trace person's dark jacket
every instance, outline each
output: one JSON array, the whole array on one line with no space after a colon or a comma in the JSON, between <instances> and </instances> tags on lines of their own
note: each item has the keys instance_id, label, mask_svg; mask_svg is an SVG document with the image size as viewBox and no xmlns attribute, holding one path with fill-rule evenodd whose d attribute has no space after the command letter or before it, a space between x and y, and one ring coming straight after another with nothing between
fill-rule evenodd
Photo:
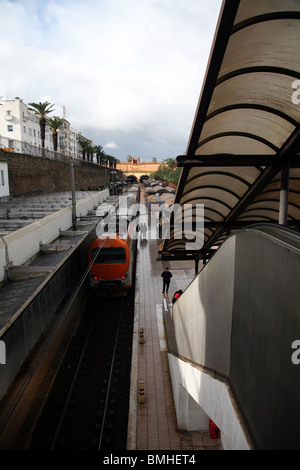
<instances>
[{"instance_id":1,"label":"person's dark jacket","mask_svg":"<svg viewBox=\"0 0 300 470\"><path fill-rule=\"evenodd\" d=\"M164 271L161 275L162 278L166 281L170 280L172 276L172 273L169 271Z\"/></svg>"}]
</instances>

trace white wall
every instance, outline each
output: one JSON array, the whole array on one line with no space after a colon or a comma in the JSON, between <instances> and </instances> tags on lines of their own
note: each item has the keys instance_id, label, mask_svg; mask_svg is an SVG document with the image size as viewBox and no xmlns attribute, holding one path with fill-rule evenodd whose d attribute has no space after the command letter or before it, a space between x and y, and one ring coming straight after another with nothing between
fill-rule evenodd
<instances>
[{"instance_id":1,"label":"white wall","mask_svg":"<svg viewBox=\"0 0 300 470\"><path fill-rule=\"evenodd\" d=\"M12 140L16 140L20 142L26 142L37 146L41 145L39 118L32 112L29 111L27 106L21 99L17 98L14 100L9 100L1 102L0 111L0 132L1 136ZM45 146L50 149L53 149L52 140L49 136L51 137L51 132L48 131ZM18 143L14 143L14 147L15 151L21 151L17 147ZM12 131L8 131L8 125L14 126Z\"/></svg>"},{"instance_id":2,"label":"white wall","mask_svg":"<svg viewBox=\"0 0 300 470\"><path fill-rule=\"evenodd\" d=\"M179 429L184 429L190 431L208 429L209 423L209 417L221 430L221 437L222 445L224 450L250 450L251 446L247 439L247 435L239 419L235 408L233 399L228 388L225 383L198 369L183 361L171 354L168 354L169 366L178 425Z\"/></svg>"},{"instance_id":3,"label":"white wall","mask_svg":"<svg viewBox=\"0 0 300 470\"><path fill-rule=\"evenodd\" d=\"M0 160L0 197L9 196L9 185L8 168L8 164L5 162L1 162Z\"/></svg>"},{"instance_id":4,"label":"white wall","mask_svg":"<svg viewBox=\"0 0 300 470\"><path fill-rule=\"evenodd\" d=\"M68 230L72 225L72 206L71 205L44 218L40 219L5 236L0 241L0 281L4 281L4 267L8 261L13 263L14 266L20 266L33 256L39 252L41 243L45 244L50 243L59 237L60 230ZM76 213L77 217L83 216L87 214L89 210L102 203L109 195L109 190L108 189L98 192L94 195L82 200L78 201L76 205L77 210Z\"/></svg>"},{"instance_id":5,"label":"white wall","mask_svg":"<svg viewBox=\"0 0 300 470\"><path fill-rule=\"evenodd\" d=\"M231 327L234 292L234 277L236 241L234 236L227 240L225 245L221 246L217 254L193 281L187 290L177 301L170 313L174 326L176 353L180 356L191 360L195 363L205 365L209 370L221 372L224 376L229 376L230 362ZM191 431L209 429L209 418L218 426L221 431L222 444L224 449L238 450L245 450L250 448L246 432L241 423L227 384L215 377L169 353L168 357L177 419L179 428Z\"/></svg>"}]
</instances>

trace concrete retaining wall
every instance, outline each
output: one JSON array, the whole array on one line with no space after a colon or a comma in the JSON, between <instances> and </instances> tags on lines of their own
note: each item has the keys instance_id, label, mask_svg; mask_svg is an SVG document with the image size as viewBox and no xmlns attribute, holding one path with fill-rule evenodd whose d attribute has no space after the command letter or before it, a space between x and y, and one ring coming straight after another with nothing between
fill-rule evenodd
<instances>
[{"instance_id":1,"label":"concrete retaining wall","mask_svg":"<svg viewBox=\"0 0 300 470\"><path fill-rule=\"evenodd\" d=\"M72 207L69 206L34 222L5 236L0 239L0 281L4 281L4 266L10 262L15 266L19 266L23 264L33 256L39 252L41 243L47 244L59 237L60 230L68 230L72 225ZM84 216L92 209L100 204L109 197L109 189L97 192L93 195L76 203L76 213L77 217Z\"/></svg>"},{"instance_id":2,"label":"concrete retaining wall","mask_svg":"<svg viewBox=\"0 0 300 470\"><path fill-rule=\"evenodd\" d=\"M234 401L229 388L225 382L217 379L201 370L194 367L171 354L168 354L168 358L173 388L173 394L176 411L178 425L179 429L184 429L190 431L209 430L209 419L213 420L221 430L221 435L222 445L224 450L247 450L251 449L251 444L247 437L243 424L240 420L234 405Z\"/></svg>"},{"instance_id":3,"label":"concrete retaining wall","mask_svg":"<svg viewBox=\"0 0 300 470\"><path fill-rule=\"evenodd\" d=\"M0 155L8 164L8 171L10 196L17 197L27 195L56 192L63 192L71 190L70 162L74 164L75 191L96 189L102 186L109 186L111 171L117 171L117 179L121 178L121 174L119 171L97 165L93 163L76 159L70 159L66 156L66 162L16 153L8 152L4 152L0 150Z\"/></svg>"},{"instance_id":4,"label":"concrete retaining wall","mask_svg":"<svg viewBox=\"0 0 300 470\"><path fill-rule=\"evenodd\" d=\"M58 307L70 290L80 278L81 273L80 264L80 254L78 248L66 261L64 264L45 285L43 289L32 300L24 310L14 321L1 337L6 347L6 364L0 365L0 401L17 375L22 365L42 334Z\"/></svg>"},{"instance_id":5,"label":"concrete retaining wall","mask_svg":"<svg viewBox=\"0 0 300 470\"><path fill-rule=\"evenodd\" d=\"M288 240L257 230L248 230L227 239L216 254L175 304L170 314L165 319L172 380L176 402L177 420L184 426L190 426L190 420L187 414L190 408L186 393L199 405L199 422L203 422L203 412L217 424L223 432L226 445L233 449L243 448L250 435L255 447L262 449L299 449L299 438L296 431L300 418L300 404L299 400L300 378L299 369L292 361L292 343L300 338L300 292L299 288L300 260L299 240L290 244ZM239 406L234 408L229 404L225 383L230 385ZM237 426L232 418L233 408L238 421L243 421L244 426ZM219 392L221 378L223 391ZM185 389L185 393L179 391L181 386Z\"/></svg>"}]
</instances>

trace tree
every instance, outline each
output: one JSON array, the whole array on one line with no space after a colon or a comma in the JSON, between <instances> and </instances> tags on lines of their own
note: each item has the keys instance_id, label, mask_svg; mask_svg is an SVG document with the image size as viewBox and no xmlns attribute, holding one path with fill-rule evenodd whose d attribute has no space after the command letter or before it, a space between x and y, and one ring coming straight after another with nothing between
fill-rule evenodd
<instances>
[{"instance_id":1,"label":"tree","mask_svg":"<svg viewBox=\"0 0 300 470\"><path fill-rule=\"evenodd\" d=\"M48 114L49 114L55 110L51 109L53 108L54 104L52 104L47 101L43 103L42 102L36 103L29 103L30 108L29 109L29 110L34 112L35 114L39 116L40 129L41 133L42 148L46 147L45 146L45 137L46 121Z\"/></svg>"},{"instance_id":2,"label":"tree","mask_svg":"<svg viewBox=\"0 0 300 470\"><path fill-rule=\"evenodd\" d=\"M85 160L85 156L89 151L90 145L91 147L91 142L90 140L86 140L78 139L79 145L80 145L82 150L82 154L83 160Z\"/></svg>"},{"instance_id":3,"label":"tree","mask_svg":"<svg viewBox=\"0 0 300 470\"><path fill-rule=\"evenodd\" d=\"M106 158L109 162L109 167L112 168L116 168L116 163L117 163L120 161L114 157L110 155L106 155Z\"/></svg>"},{"instance_id":4,"label":"tree","mask_svg":"<svg viewBox=\"0 0 300 470\"><path fill-rule=\"evenodd\" d=\"M157 171L153 173L151 173L150 177L158 180L162 180L173 183L177 186L179 179L181 170L178 166L176 169L176 160L171 158L169 158L169 159L162 163L159 167Z\"/></svg>"},{"instance_id":5,"label":"tree","mask_svg":"<svg viewBox=\"0 0 300 470\"><path fill-rule=\"evenodd\" d=\"M177 166L176 160L173 158L169 158L168 160L167 158L167 163L168 167L172 170L175 170Z\"/></svg>"},{"instance_id":6,"label":"tree","mask_svg":"<svg viewBox=\"0 0 300 470\"><path fill-rule=\"evenodd\" d=\"M78 141L79 145L80 145L82 150L83 160L85 160L86 154L88 162L91 156L91 161L93 161L93 154L96 153L97 157L97 162L105 165L109 164L109 167L116 167L116 163L120 162L119 161L119 160L112 156L108 155L103 151L102 146L99 145L93 146L91 141L87 139L80 139L79 137Z\"/></svg>"},{"instance_id":7,"label":"tree","mask_svg":"<svg viewBox=\"0 0 300 470\"><path fill-rule=\"evenodd\" d=\"M93 161L93 155L96 151L95 147L93 146L91 141L89 141L89 144L87 148L87 157L88 161L94 162Z\"/></svg>"},{"instance_id":8,"label":"tree","mask_svg":"<svg viewBox=\"0 0 300 470\"><path fill-rule=\"evenodd\" d=\"M57 132L61 125L63 124L64 120L65 119L61 118L55 116L47 119L46 120L46 124L50 127L52 131L52 135L54 151L57 151L58 141L58 132Z\"/></svg>"},{"instance_id":9,"label":"tree","mask_svg":"<svg viewBox=\"0 0 300 470\"><path fill-rule=\"evenodd\" d=\"M97 163L100 163L101 165L105 164L106 160L106 156L107 157L104 151L103 150L102 146L98 145L95 146L95 151L97 159Z\"/></svg>"}]
</instances>

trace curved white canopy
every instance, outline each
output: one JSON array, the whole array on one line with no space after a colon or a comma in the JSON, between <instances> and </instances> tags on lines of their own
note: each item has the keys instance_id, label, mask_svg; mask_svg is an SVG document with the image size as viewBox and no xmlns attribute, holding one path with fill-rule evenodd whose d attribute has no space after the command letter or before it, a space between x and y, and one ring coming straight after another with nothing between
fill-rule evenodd
<instances>
[{"instance_id":1,"label":"curved white canopy","mask_svg":"<svg viewBox=\"0 0 300 470\"><path fill-rule=\"evenodd\" d=\"M278 223L280 215L280 194L282 190L287 194L285 224L296 229L300 228L300 16L300 0L224 0L222 7L206 74L187 148L186 154L177 158L178 165L183 166L174 204L204 204L204 243L199 257L206 255L212 247L218 246L228 232L258 222ZM186 237L175 239L171 232L171 239L164 242L161 255L186 250ZM189 214L190 221L195 223L195 211Z\"/></svg>"}]
</instances>

